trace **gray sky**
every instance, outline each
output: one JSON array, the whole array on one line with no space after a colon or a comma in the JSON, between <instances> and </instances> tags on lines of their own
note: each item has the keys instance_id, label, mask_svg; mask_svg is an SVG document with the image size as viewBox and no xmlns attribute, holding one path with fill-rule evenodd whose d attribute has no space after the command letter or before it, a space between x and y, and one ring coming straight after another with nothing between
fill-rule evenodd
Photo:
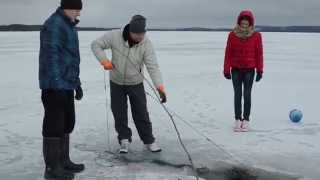
<instances>
[{"instance_id":1,"label":"gray sky","mask_svg":"<svg viewBox=\"0 0 320 180\"><path fill-rule=\"evenodd\" d=\"M111 27L121 27L128 22L131 16L135 14L141 14L147 17L148 21L148 27L207 27L229 27L234 25L238 13L243 9L250 9L254 11L257 25L273 25L277 26L296 25L320 25L320 0L83 0L84 6L82 13L80 26ZM0 0L0 24L42 24L47 17L56 9L61 0Z\"/></svg>"}]
</instances>

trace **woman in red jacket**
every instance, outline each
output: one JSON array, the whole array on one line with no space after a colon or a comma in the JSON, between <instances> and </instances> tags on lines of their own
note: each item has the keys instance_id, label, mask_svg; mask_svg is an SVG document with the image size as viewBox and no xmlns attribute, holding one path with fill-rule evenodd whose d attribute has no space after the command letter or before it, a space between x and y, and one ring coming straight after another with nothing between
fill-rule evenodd
<instances>
[{"instance_id":1,"label":"woman in red jacket","mask_svg":"<svg viewBox=\"0 0 320 180\"><path fill-rule=\"evenodd\" d=\"M261 33L255 32L254 25L254 19L253 15L251 11L242 11L238 17L236 26L233 31L229 33L227 44L225 52L224 69L224 75L226 79L232 79L234 90L234 98L235 120L235 124L234 131L238 132L243 131L245 132L248 131L249 125L249 119L251 107L251 95L252 85L254 80L255 72L256 70L256 82L260 81L262 77L263 71L263 50ZM242 95L244 98L244 111L242 117Z\"/></svg>"}]
</instances>

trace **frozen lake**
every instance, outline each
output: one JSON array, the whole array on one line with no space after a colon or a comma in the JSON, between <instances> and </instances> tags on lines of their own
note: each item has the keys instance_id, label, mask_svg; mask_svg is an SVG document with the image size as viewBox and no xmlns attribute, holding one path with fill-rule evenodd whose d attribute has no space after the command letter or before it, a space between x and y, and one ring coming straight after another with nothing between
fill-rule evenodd
<instances>
[{"instance_id":1,"label":"frozen lake","mask_svg":"<svg viewBox=\"0 0 320 180\"><path fill-rule=\"evenodd\" d=\"M233 91L231 81L225 80L222 74L222 69L227 32L148 32L156 49L168 95L167 106L203 134L207 136L225 151L222 151L197 133L176 117L177 125L197 167L208 167L218 173L219 169L233 165L249 167L275 174L280 174L289 179L317 180L320 175L320 125L319 106L320 50L320 34L286 33L263 33L265 64L264 76L261 82L254 84L252 98L251 132L245 133L236 133L232 132L233 122ZM84 99L76 104L77 125L71 139L73 160L86 163L86 170L74 178L79 180L100 179L166 179L188 179L186 175L191 175L190 169L184 166L188 161L179 144L171 122L160 106L148 97L149 110L154 129L154 133L163 150L161 154L151 155L143 151L142 144L139 140L136 131L134 131L134 141L131 148L133 155L124 159L105 152L107 150L115 152L118 148L113 127L113 119L110 109L105 106L110 100L104 89L104 73L91 52L90 43L105 32L80 32L81 76L84 92ZM10 180L21 179L27 180L42 179L43 168L41 131L43 112L38 85L38 66L39 32L0 32L0 39L0 160L0 179ZM292 124L288 118L289 111L295 108L301 109L305 115L301 124ZM160 159L170 164L165 165L153 162ZM146 85L146 91L152 92ZM111 138L108 144L108 134ZM131 128L135 130L131 121ZM110 127L108 132L107 121Z\"/></svg>"}]
</instances>

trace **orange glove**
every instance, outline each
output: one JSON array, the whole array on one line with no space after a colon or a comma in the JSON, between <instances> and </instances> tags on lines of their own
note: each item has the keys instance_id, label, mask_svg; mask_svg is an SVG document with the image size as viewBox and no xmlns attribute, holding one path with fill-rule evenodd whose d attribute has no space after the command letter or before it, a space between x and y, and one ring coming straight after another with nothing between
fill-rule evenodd
<instances>
[{"instance_id":1,"label":"orange glove","mask_svg":"<svg viewBox=\"0 0 320 180\"><path fill-rule=\"evenodd\" d=\"M106 59L101 61L100 62L100 63L103 67L105 70L110 70L114 69L114 66L110 60Z\"/></svg>"},{"instance_id":2,"label":"orange glove","mask_svg":"<svg viewBox=\"0 0 320 180\"><path fill-rule=\"evenodd\" d=\"M158 92L160 96L161 102L162 103L166 103L167 101L167 99L165 91L164 85L161 85L157 87Z\"/></svg>"}]
</instances>

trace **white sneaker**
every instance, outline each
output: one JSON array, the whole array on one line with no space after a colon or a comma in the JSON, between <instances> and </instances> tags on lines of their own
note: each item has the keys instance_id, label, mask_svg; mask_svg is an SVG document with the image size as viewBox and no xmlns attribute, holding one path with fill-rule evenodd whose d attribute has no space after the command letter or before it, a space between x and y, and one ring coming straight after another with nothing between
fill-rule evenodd
<instances>
[{"instance_id":1,"label":"white sneaker","mask_svg":"<svg viewBox=\"0 0 320 180\"><path fill-rule=\"evenodd\" d=\"M161 152L162 150L155 142L151 144L147 144L145 145L148 150L154 153L157 152Z\"/></svg>"},{"instance_id":2,"label":"white sneaker","mask_svg":"<svg viewBox=\"0 0 320 180\"><path fill-rule=\"evenodd\" d=\"M120 144L120 148L119 152L120 154L124 154L128 153L129 149L129 144L130 144L128 139L125 139L121 140Z\"/></svg>"},{"instance_id":3,"label":"white sneaker","mask_svg":"<svg viewBox=\"0 0 320 180\"><path fill-rule=\"evenodd\" d=\"M238 119L236 120L235 121L234 132L241 132L242 129L241 128L242 124L240 120Z\"/></svg>"},{"instance_id":4,"label":"white sneaker","mask_svg":"<svg viewBox=\"0 0 320 180\"><path fill-rule=\"evenodd\" d=\"M249 130L249 121L247 120L243 120L241 126L241 131L244 132L248 132Z\"/></svg>"}]
</instances>

